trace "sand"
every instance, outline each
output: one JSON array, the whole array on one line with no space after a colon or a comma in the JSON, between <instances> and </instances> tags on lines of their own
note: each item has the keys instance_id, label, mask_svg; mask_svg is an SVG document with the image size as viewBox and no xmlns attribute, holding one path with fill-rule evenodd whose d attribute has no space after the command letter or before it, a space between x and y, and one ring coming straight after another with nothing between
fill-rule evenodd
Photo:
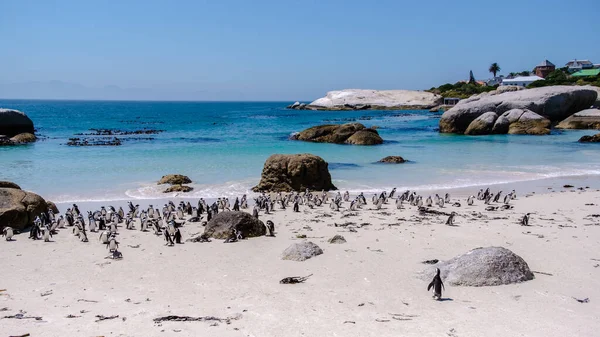
<instances>
[{"instance_id":1,"label":"sand","mask_svg":"<svg viewBox=\"0 0 600 337\"><path fill-rule=\"evenodd\" d=\"M480 200L470 207L461 196L462 208L447 206L439 211L458 213L454 227L444 226L445 216L420 217L414 207L397 211L392 201L377 212L370 204L354 216L341 217L349 212L332 212L327 205L311 210L302 206L300 214L276 209L272 215L261 214L261 220L274 220L277 237L258 237L227 245L216 239L209 243L190 243L167 247L163 238L152 233L119 229L121 260L105 259L109 252L98 240L98 234L89 234L90 242L82 243L65 228L50 243L29 240L26 234L17 235L14 242L0 241L2 256L0 263L0 335L65 336L461 336L597 336L600 328L600 217L589 216L600 213L600 191L556 188L543 194L519 195L512 210L489 212ZM502 246L521 256L535 273L535 279L521 284L487 287L455 287L446 285L445 301L435 301L426 289L428 283L416 276L428 267L421 261L433 259L447 260L475 247ZM281 260L281 254L290 244L310 240L323 248L324 254L302 262ZM156 323L152 319L166 315L218 317L221 321L170 322ZM182 226L183 240L204 230L200 223ZM283 277L312 275L305 283L289 285L278 283ZM336 234L343 235L348 243L330 245L327 240ZM532 213L529 227L519 226L518 221L527 211ZM1 318L21 312L41 320ZM79 208L84 212L109 203L84 203ZM137 201L143 208L149 204L162 205L162 200ZM364 226L336 227L347 222L370 224ZM98 322L97 315L119 317ZM581 304L573 298L590 300Z\"/></svg>"}]
</instances>

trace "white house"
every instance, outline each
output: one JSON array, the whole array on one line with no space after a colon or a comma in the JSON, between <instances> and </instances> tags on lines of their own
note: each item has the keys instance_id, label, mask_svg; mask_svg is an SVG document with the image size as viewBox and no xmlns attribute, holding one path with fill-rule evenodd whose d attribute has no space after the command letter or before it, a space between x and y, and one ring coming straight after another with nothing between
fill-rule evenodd
<instances>
[{"instance_id":1,"label":"white house","mask_svg":"<svg viewBox=\"0 0 600 337\"><path fill-rule=\"evenodd\" d=\"M577 59L569 61L566 65L566 67L568 67L569 72L575 72L584 69L590 69L594 68L594 64L588 60L575 60Z\"/></svg>"},{"instance_id":2,"label":"white house","mask_svg":"<svg viewBox=\"0 0 600 337\"><path fill-rule=\"evenodd\" d=\"M526 87L530 84L536 81L540 80L544 80L544 78L538 76L532 75L534 76L521 76L510 79L503 79L501 86L515 86Z\"/></svg>"}]
</instances>

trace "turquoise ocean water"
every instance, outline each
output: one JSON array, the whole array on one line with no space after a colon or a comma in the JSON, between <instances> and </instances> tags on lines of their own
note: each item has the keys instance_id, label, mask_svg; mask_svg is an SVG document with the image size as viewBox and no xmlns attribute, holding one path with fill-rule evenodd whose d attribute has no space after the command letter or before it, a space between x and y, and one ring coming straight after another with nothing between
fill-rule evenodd
<instances>
[{"instance_id":1,"label":"turquoise ocean water","mask_svg":"<svg viewBox=\"0 0 600 337\"><path fill-rule=\"evenodd\" d=\"M238 196L257 184L265 160L273 153L314 153L329 162L334 184L342 190L371 192L393 187L401 189L435 190L583 175L600 175L600 145L577 143L578 138L590 131L556 132L548 137L500 135L472 137L438 134L437 129L440 114L423 111L371 111L337 112L296 111L283 108L290 102L137 102L89 101L0 100L0 107L21 110L31 118L42 139L34 144L15 147L0 147L0 180L13 181L56 202L160 198L165 196L156 182L163 174L178 173L188 175L193 181L194 190L189 197ZM385 144L371 147L310 143L287 140L292 133L314 125L357 121L369 126L377 125ZM88 132L92 127L131 131L145 128L166 130L160 134L125 136L119 138L154 138L130 140L117 147L71 147L64 144L76 134ZM400 155L411 161L402 165L375 164L377 160L389 155Z\"/></svg>"}]
</instances>

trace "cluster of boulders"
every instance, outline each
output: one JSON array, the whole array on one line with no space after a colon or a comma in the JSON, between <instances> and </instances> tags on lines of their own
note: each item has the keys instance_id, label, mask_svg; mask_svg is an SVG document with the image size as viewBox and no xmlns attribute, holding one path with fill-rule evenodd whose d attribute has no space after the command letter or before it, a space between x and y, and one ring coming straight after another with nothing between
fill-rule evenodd
<instances>
[{"instance_id":1,"label":"cluster of boulders","mask_svg":"<svg viewBox=\"0 0 600 337\"><path fill-rule=\"evenodd\" d=\"M597 96L597 91L590 87L560 86L551 86L540 88L479 95L459 102L455 107L445 112L439 122L440 132L474 135L495 134L526 134L541 135L550 133L551 124L562 121L576 113L588 108L596 102Z\"/></svg>"},{"instance_id":2,"label":"cluster of boulders","mask_svg":"<svg viewBox=\"0 0 600 337\"><path fill-rule=\"evenodd\" d=\"M579 142L584 143L600 143L600 133L597 134L592 136L587 135L583 136L579 139Z\"/></svg>"},{"instance_id":3,"label":"cluster of boulders","mask_svg":"<svg viewBox=\"0 0 600 337\"><path fill-rule=\"evenodd\" d=\"M33 123L29 117L21 111L9 109L0 109L0 146L6 146L23 144L35 142L37 138L34 134L34 127Z\"/></svg>"},{"instance_id":4,"label":"cluster of boulders","mask_svg":"<svg viewBox=\"0 0 600 337\"><path fill-rule=\"evenodd\" d=\"M333 185L328 168L328 163L320 157L312 154L275 154L266 159L259 184L251 190L258 192L266 191L275 192L303 191L307 189L312 190L336 190L337 188Z\"/></svg>"},{"instance_id":5,"label":"cluster of boulders","mask_svg":"<svg viewBox=\"0 0 600 337\"><path fill-rule=\"evenodd\" d=\"M172 185L163 191L163 193L182 192L189 192L193 190L193 187L186 185L192 183L191 179L185 175L177 174L171 174L163 176L158 182L157 185L167 184Z\"/></svg>"},{"instance_id":6,"label":"cluster of boulders","mask_svg":"<svg viewBox=\"0 0 600 337\"><path fill-rule=\"evenodd\" d=\"M297 102L289 106L290 109L303 110L328 110L332 111L347 110L412 110L429 109L442 104L443 98L439 95L423 91L399 90L381 90L359 89L344 89L346 90L332 91L328 92L325 97L320 98L308 104Z\"/></svg>"},{"instance_id":7,"label":"cluster of boulders","mask_svg":"<svg viewBox=\"0 0 600 337\"><path fill-rule=\"evenodd\" d=\"M40 196L34 193L22 190L18 184L6 181L0 181L0 232L5 227L11 227L16 230L22 230L32 225L35 218L41 214L46 212L51 209L58 214L58 210L54 204L45 200Z\"/></svg>"},{"instance_id":8,"label":"cluster of boulders","mask_svg":"<svg viewBox=\"0 0 600 337\"><path fill-rule=\"evenodd\" d=\"M375 145L382 144L383 140L375 128L368 128L360 123L346 123L348 124L334 125L321 125L312 127L295 134L290 137L290 139L295 140L341 144L362 145Z\"/></svg>"}]
</instances>

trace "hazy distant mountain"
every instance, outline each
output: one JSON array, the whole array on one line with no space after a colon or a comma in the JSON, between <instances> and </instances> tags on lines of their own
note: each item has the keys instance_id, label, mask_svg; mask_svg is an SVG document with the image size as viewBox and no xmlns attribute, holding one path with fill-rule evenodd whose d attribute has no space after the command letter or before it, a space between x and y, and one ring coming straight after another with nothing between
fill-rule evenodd
<instances>
[{"instance_id":1,"label":"hazy distant mountain","mask_svg":"<svg viewBox=\"0 0 600 337\"><path fill-rule=\"evenodd\" d=\"M241 92L234 90L219 89L213 90L193 90L165 88L124 88L114 85L110 85L102 87L89 87L81 84L58 81L53 81L28 82L20 83L0 83L0 98L11 99L64 99L87 100L205 100L252 100Z\"/></svg>"}]
</instances>

